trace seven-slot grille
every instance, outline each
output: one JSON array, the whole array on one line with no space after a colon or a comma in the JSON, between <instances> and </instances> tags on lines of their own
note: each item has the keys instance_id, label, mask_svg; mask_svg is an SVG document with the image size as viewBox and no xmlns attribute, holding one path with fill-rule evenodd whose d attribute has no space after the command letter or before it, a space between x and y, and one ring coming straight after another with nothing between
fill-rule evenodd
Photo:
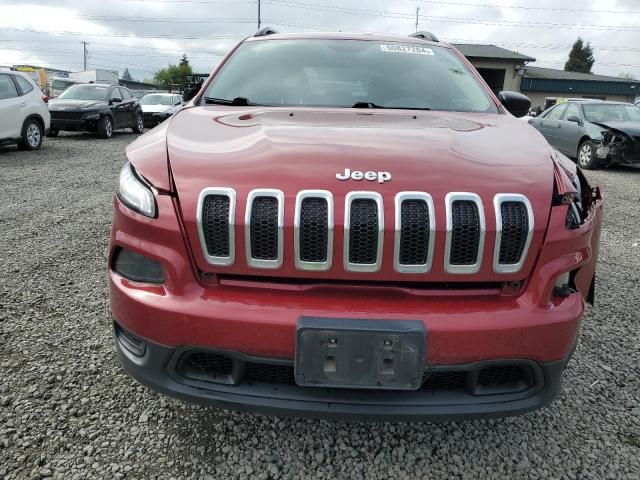
<instances>
[{"instance_id":1,"label":"seven-slot grille","mask_svg":"<svg viewBox=\"0 0 640 480\"><path fill-rule=\"evenodd\" d=\"M432 197L424 192L402 192L395 197L394 270L403 273L422 273L430 271L433 260L436 221ZM375 272L381 268L384 232L383 198L380 194L373 192L350 192L345 199L344 222L344 267L346 271L363 272ZM479 196L471 193L451 193L446 195L446 234L444 268L447 273L477 273L482 265L486 225L484 206ZM295 212L295 264L299 270L327 270L332 268L334 203L331 193L323 190L307 190L297 194ZM258 268L280 268L283 258L284 194L280 190L253 190L247 198L245 217L245 253L248 265ZM510 273L519 271L526 258L533 231L533 215L530 203L523 195L499 194L494 197L494 208L496 215L496 233L493 268L496 273ZM233 265L235 245L234 228L235 192L230 189L210 188L201 193L198 214L198 223L203 251L210 264Z\"/></svg>"}]
</instances>

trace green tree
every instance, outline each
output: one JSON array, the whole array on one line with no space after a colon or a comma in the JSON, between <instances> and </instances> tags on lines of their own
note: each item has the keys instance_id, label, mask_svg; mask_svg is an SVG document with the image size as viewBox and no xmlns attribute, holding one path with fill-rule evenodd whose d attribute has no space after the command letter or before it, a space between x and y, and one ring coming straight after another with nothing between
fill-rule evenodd
<instances>
[{"instance_id":1,"label":"green tree","mask_svg":"<svg viewBox=\"0 0 640 480\"><path fill-rule=\"evenodd\" d=\"M185 54L183 55L178 65L169 63L168 67L156 71L154 75L154 82L161 88L172 90L176 89L181 90L186 86L187 80L187 76L193 74L192 69Z\"/></svg>"},{"instance_id":2,"label":"green tree","mask_svg":"<svg viewBox=\"0 0 640 480\"><path fill-rule=\"evenodd\" d=\"M564 70L566 71L586 73L591 73L591 69L595 61L590 43L584 44L582 38L578 37L571 49L568 60L565 65Z\"/></svg>"},{"instance_id":3,"label":"green tree","mask_svg":"<svg viewBox=\"0 0 640 480\"><path fill-rule=\"evenodd\" d=\"M127 67L124 72L122 76L122 79L127 81L131 81L133 80Z\"/></svg>"}]
</instances>

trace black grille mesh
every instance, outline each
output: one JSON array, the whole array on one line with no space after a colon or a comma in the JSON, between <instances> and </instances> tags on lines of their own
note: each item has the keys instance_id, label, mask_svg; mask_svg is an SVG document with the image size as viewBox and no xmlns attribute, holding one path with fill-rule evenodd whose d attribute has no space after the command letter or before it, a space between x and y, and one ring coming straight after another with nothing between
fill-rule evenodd
<instances>
[{"instance_id":1,"label":"black grille mesh","mask_svg":"<svg viewBox=\"0 0 640 480\"><path fill-rule=\"evenodd\" d=\"M250 239L251 249L251 255L254 259L265 260L276 260L278 256L278 199L273 197L263 196L254 198L251 213Z\"/></svg>"},{"instance_id":2,"label":"black grille mesh","mask_svg":"<svg viewBox=\"0 0 640 480\"><path fill-rule=\"evenodd\" d=\"M183 357L178 367L178 372L182 375L187 378L204 381L214 381L218 380L222 377L231 374L233 367L233 361L229 358L225 356L217 354L205 352L199 352L190 352Z\"/></svg>"},{"instance_id":3,"label":"black grille mesh","mask_svg":"<svg viewBox=\"0 0 640 480\"><path fill-rule=\"evenodd\" d=\"M505 202L501 204L502 230L502 234L499 255L499 264L515 264L519 262L524 250L528 232L529 225L529 221L525 205L521 202Z\"/></svg>"},{"instance_id":4,"label":"black grille mesh","mask_svg":"<svg viewBox=\"0 0 640 480\"><path fill-rule=\"evenodd\" d=\"M211 256L222 257L228 257L230 253L229 234L229 221L230 201L229 197L222 195L207 195L203 202L202 213L202 225L207 251Z\"/></svg>"},{"instance_id":5,"label":"black grille mesh","mask_svg":"<svg viewBox=\"0 0 640 480\"><path fill-rule=\"evenodd\" d=\"M244 380L248 382L259 383L267 383L276 384L295 385L294 370L293 366L283 365L277 365L254 363L247 363L245 367Z\"/></svg>"},{"instance_id":6,"label":"black grille mesh","mask_svg":"<svg viewBox=\"0 0 640 480\"><path fill-rule=\"evenodd\" d=\"M85 112L81 112L59 111L53 111L49 113L51 114L51 119L72 120L80 120Z\"/></svg>"},{"instance_id":7,"label":"black grille mesh","mask_svg":"<svg viewBox=\"0 0 640 480\"><path fill-rule=\"evenodd\" d=\"M430 234L429 225L429 213L427 203L423 200L404 200L401 205L401 224L399 254L399 263L403 265L422 265L427 263L428 251L428 246Z\"/></svg>"},{"instance_id":8,"label":"black grille mesh","mask_svg":"<svg viewBox=\"0 0 640 480\"><path fill-rule=\"evenodd\" d=\"M474 202L466 200L457 200L452 203L452 228L450 258L450 265L472 265L476 263L478 257L480 233L480 225L479 214L477 206Z\"/></svg>"},{"instance_id":9,"label":"black grille mesh","mask_svg":"<svg viewBox=\"0 0 640 480\"><path fill-rule=\"evenodd\" d=\"M488 367L481 370L479 376L479 384L483 386L500 386L518 383L522 381L526 381L526 372L524 368L514 365L507 365L501 366Z\"/></svg>"},{"instance_id":10,"label":"black grille mesh","mask_svg":"<svg viewBox=\"0 0 640 480\"><path fill-rule=\"evenodd\" d=\"M299 236L300 256L301 260L307 262L323 262L327 261L328 234L328 207L327 200L323 198L304 198L301 203Z\"/></svg>"},{"instance_id":11,"label":"black grille mesh","mask_svg":"<svg viewBox=\"0 0 640 480\"><path fill-rule=\"evenodd\" d=\"M469 388L473 389L478 386L487 387L512 387L522 390L523 386L531 386L533 382L529 367L509 364L484 367L477 376L471 375L469 370L449 370L441 369L424 373L420 391L463 391ZM220 354L198 350L185 353L178 364L177 373L187 379L218 383L229 383L229 376L233 370L234 362L242 362ZM296 385L293 365L282 365L252 362L246 362L237 369L238 375L230 381L240 383L255 383L289 385Z\"/></svg>"},{"instance_id":12,"label":"black grille mesh","mask_svg":"<svg viewBox=\"0 0 640 480\"><path fill-rule=\"evenodd\" d=\"M353 264L373 264L377 262L378 229L379 221L376 201L369 199L356 199L351 202L349 241L349 262Z\"/></svg>"}]
</instances>

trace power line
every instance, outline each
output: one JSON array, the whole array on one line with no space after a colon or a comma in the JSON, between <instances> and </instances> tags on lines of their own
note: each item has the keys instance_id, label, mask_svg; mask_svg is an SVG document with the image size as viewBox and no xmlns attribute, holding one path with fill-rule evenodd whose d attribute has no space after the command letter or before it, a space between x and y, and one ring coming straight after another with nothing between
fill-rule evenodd
<instances>
[{"instance_id":1,"label":"power line","mask_svg":"<svg viewBox=\"0 0 640 480\"><path fill-rule=\"evenodd\" d=\"M213 39L219 39L240 38L236 35L212 35L190 36L180 36L171 34L159 35L116 34L83 32L61 31L51 31L32 29L1 28L0 31L9 31L44 34L57 35L73 35L92 36L118 38L137 38L154 39L158 38L190 40Z\"/></svg>"},{"instance_id":2,"label":"power line","mask_svg":"<svg viewBox=\"0 0 640 480\"><path fill-rule=\"evenodd\" d=\"M461 2L455 2L436 0L413 0L422 3L455 6L464 6L484 8L505 9L535 10L540 11L557 12L580 13L617 14L636 15L640 14L640 11L599 10L591 9L576 9L553 7L536 7L528 6L508 5L486 4L481 4Z\"/></svg>"}]
</instances>

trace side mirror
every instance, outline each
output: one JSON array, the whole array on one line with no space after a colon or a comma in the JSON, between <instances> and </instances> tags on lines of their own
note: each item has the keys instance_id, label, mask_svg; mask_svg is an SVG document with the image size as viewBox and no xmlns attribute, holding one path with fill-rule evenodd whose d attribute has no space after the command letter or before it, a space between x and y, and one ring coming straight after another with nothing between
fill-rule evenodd
<instances>
[{"instance_id":1,"label":"side mirror","mask_svg":"<svg viewBox=\"0 0 640 480\"><path fill-rule=\"evenodd\" d=\"M111 99L110 103L112 104L115 103L121 103L122 101L122 99L116 97L116 98Z\"/></svg>"},{"instance_id":2,"label":"side mirror","mask_svg":"<svg viewBox=\"0 0 640 480\"><path fill-rule=\"evenodd\" d=\"M579 124L581 124L582 123L579 117L572 115L567 118L567 121L572 122Z\"/></svg>"},{"instance_id":3,"label":"side mirror","mask_svg":"<svg viewBox=\"0 0 640 480\"><path fill-rule=\"evenodd\" d=\"M502 105L513 115L518 118L525 116L529 113L531 106L531 101L527 96L513 91L503 91L498 94L498 98Z\"/></svg>"}]
</instances>

